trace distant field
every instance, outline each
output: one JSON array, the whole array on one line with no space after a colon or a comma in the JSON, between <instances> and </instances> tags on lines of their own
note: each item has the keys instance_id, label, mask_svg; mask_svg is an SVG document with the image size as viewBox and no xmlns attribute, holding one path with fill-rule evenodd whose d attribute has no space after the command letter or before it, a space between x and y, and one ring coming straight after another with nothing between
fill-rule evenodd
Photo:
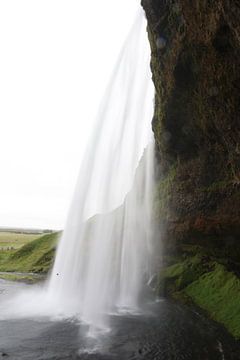
<instances>
[{"instance_id":1,"label":"distant field","mask_svg":"<svg viewBox=\"0 0 240 360\"><path fill-rule=\"evenodd\" d=\"M30 234L10 232L0 231L0 251L11 250L16 250L20 248L24 245L42 236L44 234Z\"/></svg>"}]
</instances>

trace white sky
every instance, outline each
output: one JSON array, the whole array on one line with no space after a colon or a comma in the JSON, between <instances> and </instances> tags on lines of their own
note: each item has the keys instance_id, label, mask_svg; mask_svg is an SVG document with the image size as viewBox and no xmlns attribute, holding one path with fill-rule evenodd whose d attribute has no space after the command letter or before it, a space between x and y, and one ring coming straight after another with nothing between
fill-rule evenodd
<instances>
[{"instance_id":1,"label":"white sky","mask_svg":"<svg viewBox=\"0 0 240 360\"><path fill-rule=\"evenodd\" d=\"M140 0L0 0L0 226L54 228L63 228L80 166L83 150L92 127L99 104L123 42L134 20L137 10L140 6Z\"/></svg>"}]
</instances>

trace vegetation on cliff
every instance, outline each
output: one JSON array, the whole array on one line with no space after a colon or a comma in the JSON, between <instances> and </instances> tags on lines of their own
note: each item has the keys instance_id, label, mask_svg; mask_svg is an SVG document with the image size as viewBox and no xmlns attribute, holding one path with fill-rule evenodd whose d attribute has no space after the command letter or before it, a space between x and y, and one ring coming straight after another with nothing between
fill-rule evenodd
<instances>
[{"instance_id":1,"label":"vegetation on cliff","mask_svg":"<svg viewBox=\"0 0 240 360\"><path fill-rule=\"evenodd\" d=\"M51 267L53 262L56 247L59 233L52 233L40 237L26 244L19 249L15 251L5 252L0 252L0 272L4 272L39 273L47 273Z\"/></svg>"},{"instance_id":2,"label":"vegetation on cliff","mask_svg":"<svg viewBox=\"0 0 240 360\"><path fill-rule=\"evenodd\" d=\"M156 92L153 126L156 142L156 153L161 171L161 182L163 177L169 178L169 174L175 166L175 174L171 187L166 188L159 201L167 205L159 207L159 215L162 219L168 214L166 241L171 237L184 236L195 229L204 235L218 232L235 236L240 235L240 209L239 205L240 183L240 152L239 145L240 133L239 110L240 97L239 86L240 50L240 29L239 22L240 10L238 1L227 1L223 0L205 1L173 0L169 1L159 0L142 0L142 4L146 12L149 37L152 52L151 65ZM202 229L198 228L199 220L208 224L208 228Z\"/></svg>"},{"instance_id":3,"label":"vegetation on cliff","mask_svg":"<svg viewBox=\"0 0 240 360\"><path fill-rule=\"evenodd\" d=\"M159 273L158 284L158 293L173 296L183 301L193 302L208 312L212 318L222 323L236 337L240 338L240 282L239 278L240 270L240 146L240 134L239 107L240 101L239 80L240 58L240 9L238 0L191 1L187 0L142 0L148 22L148 31L152 54L151 65L156 92L153 126L156 142L156 155L159 167L155 206L156 217L165 233L161 235L164 246L164 265Z\"/></svg>"},{"instance_id":4,"label":"vegetation on cliff","mask_svg":"<svg viewBox=\"0 0 240 360\"><path fill-rule=\"evenodd\" d=\"M166 257L166 261L165 265L160 271L158 275L156 289L159 296L169 296L190 305L196 305L205 310L212 319L223 324L234 337L240 338L240 304L239 300L240 294L240 280L238 276L238 272L233 271L234 267L227 257L222 257L221 251L214 254L213 248L208 251L204 248L193 245L182 245L180 253Z\"/></svg>"}]
</instances>

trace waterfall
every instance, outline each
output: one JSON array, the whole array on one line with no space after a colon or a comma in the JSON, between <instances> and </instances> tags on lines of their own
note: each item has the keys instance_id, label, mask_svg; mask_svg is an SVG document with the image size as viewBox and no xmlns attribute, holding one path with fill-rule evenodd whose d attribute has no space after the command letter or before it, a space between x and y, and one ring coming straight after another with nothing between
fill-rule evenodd
<instances>
[{"instance_id":1,"label":"waterfall","mask_svg":"<svg viewBox=\"0 0 240 360\"><path fill-rule=\"evenodd\" d=\"M106 327L108 313L120 311L138 311L143 280L148 276L151 253L151 244L152 228L151 221L153 174L153 135L151 129L154 93L150 70L150 50L147 38L146 22L142 9L123 47L100 108L95 127L84 158L65 229L59 244L49 284L48 295L54 298L62 312L66 314L79 315L81 320L97 328Z\"/></svg>"}]
</instances>

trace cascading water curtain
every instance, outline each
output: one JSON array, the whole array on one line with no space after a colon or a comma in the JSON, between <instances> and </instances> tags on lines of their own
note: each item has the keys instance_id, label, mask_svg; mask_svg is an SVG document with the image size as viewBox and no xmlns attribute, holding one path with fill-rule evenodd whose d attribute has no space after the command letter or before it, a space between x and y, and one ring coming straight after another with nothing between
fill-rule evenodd
<instances>
[{"instance_id":1,"label":"cascading water curtain","mask_svg":"<svg viewBox=\"0 0 240 360\"><path fill-rule=\"evenodd\" d=\"M84 158L65 229L59 244L53 269L47 286L26 289L21 293L0 304L0 319L21 318L32 318L46 316L65 318L74 317L90 325L89 334L109 328L109 313L139 312L142 288L150 276L153 228L152 219L153 173L153 134L151 128L153 109L154 89L151 78L150 65L150 49L147 37L145 16L141 10L121 52L96 120L96 124Z\"/></svg>"},{"instance_id":2,"label":"cascading water curtain","mask_svg":"<svg viewBox=\"0 0 240 360\"><path fill-rule=\"evenodd\" d=\"M150 51L146 29L146 20L141 10L123 48L101 106L94 131L85 155L65 229L59 245L49 285L48 295L55 301L60 312L67 315L78 315L82 320L99 328L106 327L106 314L115 311L134 311L138 309L141 286L149 265L151 250L151 219L153 176L153 137L151 126L154 92L150 70Z\"/></svg>"}]
</instances>

